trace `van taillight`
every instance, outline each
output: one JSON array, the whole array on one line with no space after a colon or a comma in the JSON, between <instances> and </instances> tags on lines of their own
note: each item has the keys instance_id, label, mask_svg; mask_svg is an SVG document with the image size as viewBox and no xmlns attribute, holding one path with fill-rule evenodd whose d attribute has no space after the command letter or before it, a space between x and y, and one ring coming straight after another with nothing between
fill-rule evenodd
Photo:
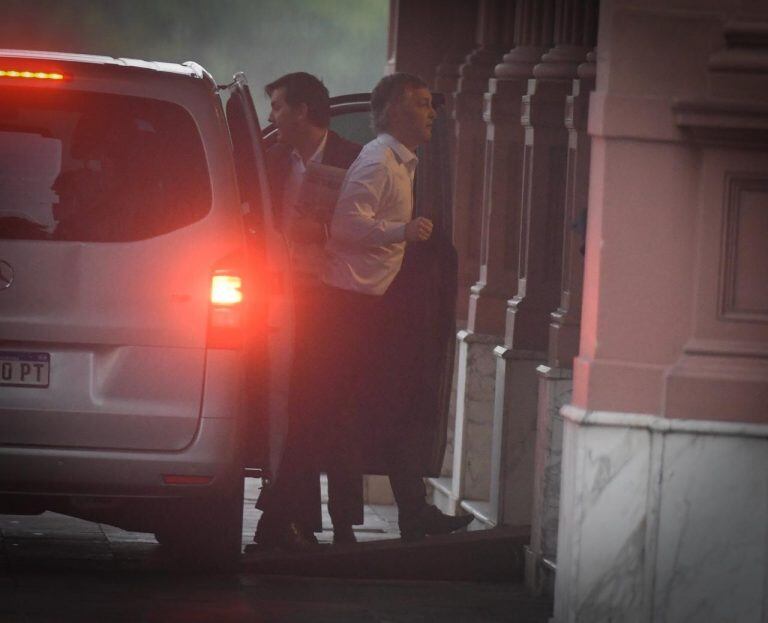
<instances>
[{"instance_id":1,"label":"van taillight","mask_svg":"<svg viewBox=\"0 0 768 623\"><path fill-rule=\"evenodd\" d=\"M215 274L212 278L210 301L213 305L230 306L238 304L242 302L242 280L240 276L229 274Z\"/></svg>"},{"instance_id":2,"label":"van taillight","mask_svg":"<svg viewBox=\"0 0 768 623\"><path fill-rule=\"evenodd\" d=\"M242 288L243 284L242 271L233 266L241 262L230 262L228 268L218 268L214 270L211 280L209 317L207 343L207 348L222 349L237 349L242 347L244 327L243 293Z\"/></svg>"}]
</instances>

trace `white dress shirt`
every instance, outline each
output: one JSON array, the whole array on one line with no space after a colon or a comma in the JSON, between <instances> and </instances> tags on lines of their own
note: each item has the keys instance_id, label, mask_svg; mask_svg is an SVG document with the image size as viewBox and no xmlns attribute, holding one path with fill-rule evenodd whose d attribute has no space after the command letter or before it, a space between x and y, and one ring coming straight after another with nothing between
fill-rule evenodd
<instances>
[{"instance_id":1,"label":"white dress shirt","mask_svg":"<svg viewBox=\"0 0 768 623\"><path fill-rule=\"evenodd\" d=\"M295 148L290 155L291 170L286 178L283 194L283 231L289 232L292 223L303 216L297 208L306 171L306 164ZM324 262L324 254L323 243L300 243L289 241L289 247L293 270L310 278L319 279ZM328 135L326 131L317 149L307 161L321 163Z\"/></svg>"},{"instance_id":2,"label":"white dress shirt","mask_svg":"<svg viewBox=\"0 0 768 623\"><path fill-rule=\"evenodd\" d=\"M332 219L329 240L326 246L326 267L322 277L325 283L334 287L374 295L383 295L401 268L405 247L405 226L412 219L413 205L413 180L418 157L390 134L383 133L366 145L347 172Z\"/></svg>"}]
</instances>

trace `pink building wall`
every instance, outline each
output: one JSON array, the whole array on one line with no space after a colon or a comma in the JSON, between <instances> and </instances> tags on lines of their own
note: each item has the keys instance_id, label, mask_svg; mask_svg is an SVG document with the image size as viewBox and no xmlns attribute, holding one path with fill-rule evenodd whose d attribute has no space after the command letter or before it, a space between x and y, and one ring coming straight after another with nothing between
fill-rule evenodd
<instances>
[{"instance_id":1,"label":"pink building wall","mask_svg":"<svg viewBox=\"0 0 768 623\"><path fill-rule=\"evenodd\" d=\"M455 223L485 223L483 227L455 232L462 264L467 328L458 335L455 434L445 476L433 481L435 501L446 510L474 512L480 525L531 525L531 543L525 553L527 582L533 591L554 590L556 623L716 621L765 623L768 612L768 306L768 5L758 0L600 0L595 68L589 22L591 3L578 0L478 0L476 20L458 21L457 12L436 1L393 0L401 16L419 14L406 30L420 42L402 41L390 67L408 70L428 57L410 57L431 35L476 37L477 48L468 52L457 75L473 77L473 83L445 80L456 103L485 91L482 108L455 108ZM568 226L588 195L587 253L583 263L573 252L580 242ZM473 311L506 307L506 325L473 322ZM562 257L562 280L545 283L545 267ZM500 57L485 86L477 81L493 53ZM484 154L484 168L464 166L478 150ZM485 36L501 25L503 20L502 48ZM581 331L577 357L569 336ZM547 158L558 171L541 168Z\"/></svg>"}]
</instances>

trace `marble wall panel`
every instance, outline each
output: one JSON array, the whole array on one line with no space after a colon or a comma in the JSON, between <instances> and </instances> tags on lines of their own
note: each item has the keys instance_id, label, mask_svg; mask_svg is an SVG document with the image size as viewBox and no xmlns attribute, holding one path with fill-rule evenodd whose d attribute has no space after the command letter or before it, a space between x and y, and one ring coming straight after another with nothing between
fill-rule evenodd
<instances>
[{"instance_id":1,"label":"marble wall panel","mask_svg":"<svg viewBox=\"0 0 768 623\"><path fill-rule=\"evenodd\" d=\"M763 609L768 568L768 440L759 438L729 437L707 434L674 434L666 435L663 454L664 459L659 520L658 551L655 578L654 620L660 623L709 621L716 622L763 623L768 615Z\"/></svg>"},{"instance_id":2,"label":"marble wall panel","mask_svg":"<svg viewBox=\"0 0 768 623\"><path fill-rule=\"evenodd\" d=\"M501 338L460 331L459 336L459 355L457 365L456 413L453 442L452 496L454 504L467 499L476 500L488 500L490 489L490 463L496 363L492 350Z\"/></svg>"},{"instance_id":3,"label":"marble wall panel","mask_svg":"<svg viewBox=\"0 0 768 623\"><path fill-rule=\"evenodd\" d=\"M766 623L768 612L768 482L768 427L674 420L652 416L584 411L566 406L562 412L565 416L554 620L558 623L614 621L652 623Z\"/></svg>"},{"instance_id":4,"label":"marble wall panel","mask_svg":"<svg viewBox=\"0 0 768 623\"><path fill-rule=\"evenodd\" d=\"M495 388L495 361L491 344L484 342L475 342L470 346L467 375L467 392L464 405L466 457L464 480L464 499L485 500L489 499L490 483L490 466L494 386Z\"/></svg>"},{"instance_id":5,"label":"marble wall panel","mask_svg":"<svg viewBox=\"0 0 768 623\"><path fill-rule=\"evenodd\" d=\"M559 410L570 401L572 394L572 381L569 375L564 378L554 378L550 376L541 379L540 394L544 400L540 402L539 435L545 437L540 441L541 453L535 469L541 473L541 554L552 561L556 561L556 551L559 510L563 429L563 420ZM546 416L541 412L546 409Z\"/></svg>"},{"instance_id":6,"label":"marble wall panel","mask_svg":"<svg viewBox=\"0 0 768 623\"><path fill-rule=\"evenodd\" d=\"M534 459L537 431L538 381L537 368L542 360L533 353L517 353L513 351L509 355L519 355L499 359L497 371L497 383L504 381L503 400L496 402L496 409L503 408L503 412L494 415L503 418L503 424L500 428L505 439L500 462L500 503L498 522L505 525L523 526L530 525L533 508L534 470Z\"/></svg>"},{"instance_id":7,"label":"marble wall panel","mask_svg":"<svg viewBox=\"0 0 768 623\"><path fill-rule=\"evenodd\" d=\"M578 455L578 468L583 485L577 496L577 514L581 523L580 554L577 585L581 597L577 612L578 620L593 622L614 619L633 620L643 599L643 551L645 540L646 499L649 473L650 433L642 430L589 428L585 430L584 443Z\"/></svg>"},{"instance_id":8,"label":"marble wall panel","mask_svg":"<svg viewBox=\"0 0 768 623\"><path fill-rule=\"evenodd\" d=\"M449 417L446 442L446 448L440 475L450 477L452 471L454 450L455 424L457 401L457 392L459 352L458 341L454 355L454 371L452 383L453 392L451 392L449 406Z\"/></svg>"},{"instance_id":9,"label":"marble wall panel","mask_svg":"<svg viewBox=\"0 0 768 623\"><path fill-rule=\"evenodd\" d=\"M526 584L537 593L545 589L547 572L542 560L557 562L557 540L559 516L563 425L560 409L572 399L572 379L570 370L539 365L539 395L535 454L534 463L534 498L531 525L531 542L526 563Z\"/></svg>"}]
</instances>

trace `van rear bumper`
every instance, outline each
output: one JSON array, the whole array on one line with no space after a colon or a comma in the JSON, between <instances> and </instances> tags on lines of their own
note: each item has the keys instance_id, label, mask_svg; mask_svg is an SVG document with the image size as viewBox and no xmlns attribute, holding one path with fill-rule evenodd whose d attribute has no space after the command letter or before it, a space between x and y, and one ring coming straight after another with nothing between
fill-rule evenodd
<instances>
[{"instance_id":1,"label":"van rear bumper","mask_svg":"<svg viewBox=\"0 0 768 623\"><path fill-rule=\"evenodd\" d=\"M185 449L173 452L77 449L23 446L0 446L0 495L47 496L160 497L174 498L209 494L227 488L233 474L242 469L241 453L238 441L238 423L236 418L202 418L195 440ZM211 477L211 481L204 484L185 484L169 485L164 482L165 475Z\"/></svg>"}]
</instances>

